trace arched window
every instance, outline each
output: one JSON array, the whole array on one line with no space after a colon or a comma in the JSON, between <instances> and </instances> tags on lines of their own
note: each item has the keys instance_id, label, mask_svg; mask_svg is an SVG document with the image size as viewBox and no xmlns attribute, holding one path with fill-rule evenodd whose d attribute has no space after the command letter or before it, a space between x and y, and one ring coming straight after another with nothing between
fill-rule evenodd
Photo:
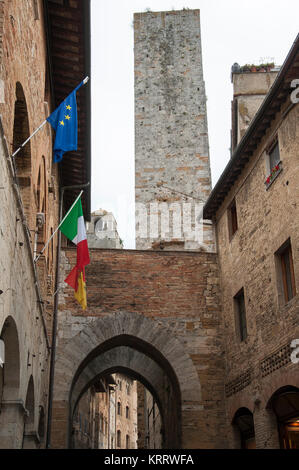
<instances>
[{"instance_id":1,"label":"arched window","mask_svg":"<svg viewBox=\"0 0 299 470\"><path fill-rule=\"evenodd\" d=\"M121 416L122 412L122 409L121 404L119 401L117 404L117 414Z\"/></svg>"},{"instance_id":2,"label":"arched window","mask_svg":"<svg viewBox=\"0 0 299 470\"><path fill-rule=\"evenodd\" d=\"M129 449L130 447L130 439L129 435L126 435L126 449Z\"/></svg>"},{"instance_id":3,"label":"arched window","mask_svg":"<svg viewBox=\"0 0 299 470\"><path fill-rule=\"evenodd\" d=\"M129 419L130 417L130 413L129 408L130 407L126 406L126 418Z\"/></svg>"},{"instance_id":4,"label":"arched window","mask_svg":"<svg viewBox=\"0 0 299 470\"><path fill-rule=\"evenodd\" d=\"M20 188L25 214L29 220L31 202L30 200L31 194L30 190L31 186L31 147L29 141L22 150L15 156L15 164L16 174ZM21 84L17 81L16 88L16 97L14 113L13 144L13 153L17 150L25 140L29 137L30 133L27 106L23 89Z\"/></svg>"}]
</instances>

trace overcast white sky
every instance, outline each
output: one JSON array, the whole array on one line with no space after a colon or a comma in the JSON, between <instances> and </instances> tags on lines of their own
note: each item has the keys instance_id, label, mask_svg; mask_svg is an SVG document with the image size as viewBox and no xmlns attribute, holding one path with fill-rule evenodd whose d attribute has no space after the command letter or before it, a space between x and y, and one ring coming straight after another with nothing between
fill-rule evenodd
<instances>
[{"instance_id":1,"label":"overcast white sky","mask_svg":"<svg viewBox=\"0 0 299 470\"><path fill-rule=\"evenodd\" d=\"M134 75L133 12L142 12L149 8L153 11L179 10L183 8L201 9L202 44L204 76L207 98L211 166L213 187L217 181L229 159L232 87L230 79L230 71L233 63L237 62L241 65L248 63L259 63L273 59L276 65L282 64L298 32L299 4L297 0L147 0L92 0L92 175L92 211L102 208L113 212L117 220L119 233L125 244L125 248L135 248L134 216Z\"/></svg>"}]
</instances>

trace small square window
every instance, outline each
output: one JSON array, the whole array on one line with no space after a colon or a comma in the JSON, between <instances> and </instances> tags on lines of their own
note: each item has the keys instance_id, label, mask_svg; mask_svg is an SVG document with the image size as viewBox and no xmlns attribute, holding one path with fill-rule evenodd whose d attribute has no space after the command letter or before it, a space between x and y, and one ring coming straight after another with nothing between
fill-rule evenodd
<instances>
[{"instance_id":1,"label":"small square window","mask_svg":"<svg viewBox=\"0 0 299 470\"><path fill-rule=\"evenodd\" d=\"M276 178L281 173L282 169L282 163L280 158L279 143L277 139L276 139L268 149L266 152L266 167L267 177L265 183L267 191L268 189Z\"/></svg>"},{"instance_id":2,"label":"small square window","mask_svg":"<svg viewBox=\"0 0 299 470\"><path fill-rule=\"evenodd\" d=\"M229 235L230 240L238 229L238 224L237 211L235 198L228 209L228 215Z\"/></svg>"},{"instance_id":3,"label":"small square window","mask_svg":"<svg viewBox=\"0 0 299 470\"><path fill-rule=\"evenodd\" d=\"M278 262L278 275L280 282L281 288L283 292L283 298L285 303L289 302L296 294L295 278L294 273L293 261L291 244L289 238L276 253L276 255Z\"/></svg>"},{"instance_id":4,"label":"small square window","mask_svg":"<svg viewBox=\"0 0 299 470\"><path fill-rule=\"evenodd\" d=\"M247 337L247 332L246 311L245 306L244 289L242 288L236 295L234 298L235 307L236 321L237 330L239 333L239 337L241 342L245 340Z\"/></svg>"}]
</instances>

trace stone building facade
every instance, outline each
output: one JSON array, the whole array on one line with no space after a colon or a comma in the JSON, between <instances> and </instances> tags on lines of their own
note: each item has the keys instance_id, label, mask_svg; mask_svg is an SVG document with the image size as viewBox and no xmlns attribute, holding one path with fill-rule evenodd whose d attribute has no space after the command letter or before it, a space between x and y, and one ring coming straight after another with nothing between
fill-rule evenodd
<instances>
[{"instance_id":1,"label":"stone building facade","mask_svg":"<svg viewBox=\"0 0 299 470\"><path fill-rule=\"evenodd\" d=\"M52 163L53 134L48 124L13 158L13 153L47 117L57 104L59 89L55 80L57 69L53 62L54 55L49 43L49 36L52 37L52 47L56 46L59 25L53 30L53 10L58 7L61 18L66 14L67 7L61 8L50 0L23 1L13 0L1 0L0 5L0 137L0 266L1 272L0 299L0 341L3 347L4 356L0 374L0 448L44 448L46 443L52 332L52 326L57 257L57 239L53 240L36 263L35 258L58 225L60 187L63 180L63 171L59 173L58 166ZM69 86L79 79L75 70ZM79 7L76 1L71 3L73 11ZM59 53L56 49L55 58L59 60ZM76 61L80 68L82 61Z\"/></svg>"},{"instance_id":2,"label":"stone building facade","mask_svg":"<svg viewBox=\"0 0 299 470\"><path fill-rule=\"evenodd\" d=\"M3 388L1 396L0 431L0 448L37 447L44 444L47 406L49 363L50 315L46 308L46 301L52 298L55 276L56 242L52 243L36 266L33 257L39 251L57 223L58 215L58 189L57 168L52 165L52 133L46 128L12 160L11 155L45 119L51 97L46 89L47 77L47 49L43 17L42 2L38 2L35 9L32 2L2 1L0 6L1 42L1 54L0 73L1 95L0 111L1 115L0 174L1 231L0 242L1 291L0 306L0 334L5 346L5 361L3 369ZM39 222L37 215L41 213L45 214Z\"/></svg>"},{"instance_id":3,"label":"stone building facade","mask_svg":"<svg viewBox=\"0 0 299 470\"><path fill-rule=\"evenodd\" d=\"M298 290L297 203L298 108L291 85L298 71L298 37L286 60L234 152L231 159L204 206L204 219L212 219L217 237L217 252L142 250L135 251L91 250L92 263L87 270L89 305L84 315L78 309L69 290L65 289L60 300L60 342L56 372L55 409L53 427L62 433L55 440L55 447L65 447L68 441L68 400L71 395L71 407L82 389L92 383L94 375L103 374L108 370L121 369L128 372L150 392L161 414L161 448L297 448L299 413L298 363L295 349L298 336ZM152 422L142 424L139 416L141 438L149 431L149 445L155 446ZM64 254L62 270L68 272L75 258L75 250L67 249ZM138 412L151 410L144 401Z\"/></svg>"},{"instance_id":4,"label":"stone building facade","mask_svg":"<svg viewBox=\"0 0 299 470\"><path fill-rule=\"evenodd\" d=\"M75 409L72 426L72 443L71 448L76 449L137 449L137 382L122 374L116 374L107 376L94 383L83 395L80 399Z\"/></svg>"},{"instance_id":5,"label":"stone building facade","mask_svg":"<svg viewBox=\"0 0 299 470\"><path fill-rule=\"evenodd\" d=\"M71 447L74 449L105 449L114 448L115 422L115 413L111 413L112 405L115 404L114 394L114 388L116 384L114 377L110 375L101 379L97 382L84 393L76 407L73 419L72 436L72 443Z\"/></svg>"},{"instance_id":6,"label":"stone building facade","mask_svg":"<svg viewBox=\"0 0 299 470\"><path fill-rule=\"evenodd\" d=\"M231 160L213 191L205 207L205 217L213 219L216 229L219 266L226 369L225 376L225 398L228 432L228 447L251 446L259 448L299 448L299 365L294 347L299 344L299 306L298 301L299 281L298 210L299 194L298 190L299 118L298 100L294 93L293 80L298 78L299 40L298 36L277 77L232 156ZM256 84L256 72L252 71L244 81L240 75L234 82L246 82L251 88L250 79ZM266 83L268 74L264 71Z\"/></svg>"},{"instance_id":7,"label":"stone building facade","mask_svg":"<svg viewBox=\"0 0 299 470\"><path fill-rule=\"evenodd\" d=\"M135 91L135 164L136 234L136 249L157 248L179 250L185 249L194 250L203 248L213 251L214 245L213 231L210 225L205 223L201 231L201 210L211 190L211 184L205 86L203 76L201 45L200 11L187 9L182 11L136 13L134 17Z\"/></svg>"},{"instance_id":8,"label":"stone building facade","mask_svg":"<svg viewBox=\"0 0 299 470\"><path fill-rule=\"evenodd\" d=\"M20 4L19 0L0 1L0 99L0 204L4 209L0 214L0 267L3 274L0 287L0 345L5 347L4 368L0 367L0 448L36 448L45 446L47 410L51 411L50 443L53 448L72 448L76 424L76 408L83 393L90 391L81 413L90 413L91 447L109 444L105 423L109 412L116 432L109 434L118 448L127 447L128 428L118 420L118 403L130 409L124 390L114 391L108 408L106 391L99 388L99 382L110 375L138 381L147 389L142 406L148 418L140 430L148 440L143 446L169 448L298 448L299 411L298 314L299 269L298 258L298 100L293 85L298 76L299 42L297 38L275 80L270 70L242 76L242 70L234 71L235 99L242 87L243 98L247 100L259 80L264 81L262 104L251 107L241 128L243 101L233 132L236 142L231 159L211 194L204 86L202 76L199 18L198 10L135 14L136 138L136 202L143 204L196 202L198 198L204 205L203 218L212 222L207 226L204 246L171 233L137 239L138 251L90 248L91 263L86 270L88 308L84 313L74 299L73 291L62 282L76 262L76 249L67 247L62 251L59 266L61 283L57 286L57 310L53 309L56 254L55 240L37 264L33 258L58 222L59 193L62 186L87 184L90 173L88 154L88 95L79 96L80 135L78 152L64 161L59 172L52 164L52 129L46 128L13 160L10 154L46 116L58 99L66 94L66 79L79 81L88 66L81 44L88 43L88 1L59 2L51 0ZM57 314L58 330L53 401L49 399L49 371L52 319L52 311ZM72 33L66 39L70 46L61 48L59 27ZM153 408L161 421L160 443L154 427ZM87 190L83 199L85 215L89 216L90 198ZM64 195L67 208L76 190L72 189ZM212 227L217 235L215 249ZM121 431L119 447L116 431ZM154 205L154 216L161 210ZM65 71L66 60L71 70Z\"/></svg>"},{"instance_id":9,"label":"stone building facade","mask_svg":"<svg viewBox=\"0 0 299 470\"><path fill-rule=\"evenodd\" d=\"M115 427L115 449L137 449L137 384L136 380L133 380L128 376L121 374L115 374L115 380L117 385L115 391L115 414L116 418Z\"/></svg>"}]
</instances>

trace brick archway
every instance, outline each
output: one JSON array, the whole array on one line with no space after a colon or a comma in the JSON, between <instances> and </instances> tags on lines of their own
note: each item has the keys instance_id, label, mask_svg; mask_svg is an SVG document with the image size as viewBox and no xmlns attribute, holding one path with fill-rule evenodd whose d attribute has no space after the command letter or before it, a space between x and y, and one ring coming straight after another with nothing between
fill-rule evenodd
<instances>
[{"instance_id":1,"label":"brick archway","mask_svg":"<svg viewBox=\"0 0 299 470\"><path fill-rule=\"evenodd\" d=\"M289 386L293 386L299 388L299 371L297 366L293 366L289 370L283 371L280 374L276 374L268 380L262 392L261 397L261 405L266 408L271 398L276 391L283 387Z\"/></svg>"},{"instance_id":2,"label":"brick archway","mask_svg":"<svg viewBox=\"0 0 299 470\"><path fill-rule=\"evenodd\" d=\"M191 359L185 351L183 346L178 339L174 337L168 329L160 325L158 321L147 318L140 314L125 312L118 312L102 318L93 319L81 332L68 341L61 343L57 349L57 358L55 373L52 433L52 447L67 448L68 425L71 410L69 404L71 400L71 394L82 372L88 373L88 365L98 356L116 347L124 346L132 348L144 356L148 357L160 367L170 380L174 388L177 387L180 396L181 434L178 438L183 448L187 446L184 437L185 430L184 423L184 412L193 407L197 409L201 409L201 388L196 370ZM154 372L151 381L154 382Z\"/></svg>"}]
</instances>

